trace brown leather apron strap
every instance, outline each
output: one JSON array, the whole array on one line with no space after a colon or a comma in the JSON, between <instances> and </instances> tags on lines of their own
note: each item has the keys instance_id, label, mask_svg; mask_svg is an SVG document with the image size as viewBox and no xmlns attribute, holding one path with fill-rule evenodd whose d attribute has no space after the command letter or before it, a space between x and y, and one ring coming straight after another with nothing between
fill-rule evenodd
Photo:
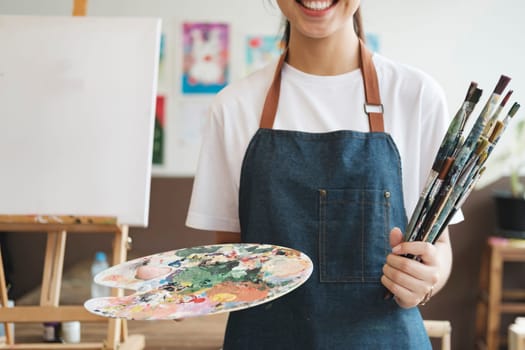
<instances>
[{"instance_id":1,"label":"brown leather apron strap","mask_svg":"<svg viewBox=\"0 0 525 350\"><path fill-rule=\"evenodd\" d=\"M286 59L287 55L287 48L281 56L277 65L272 84L269 89L266 97L264 105L261 119L260 124L260 128L265 128L272 129L273 127L278 105L280 93L281 77L282 68Z\"/></svg>"},{"instance_id":2,"label":"brown leather apron strap","mask_svg":"<svg viewBox=\"0 0 525 350\"><path fill-rule=\"evenodd\" d=\"M383 106L381 102L379 91L379 84L377 74L372 59L372 54L360 39L360 47L361 67L364 83L366 103L364 105L364 111L368 114L369 118L370 132L384 132L383 110Z\"/></svg>"},{"instance_id":3,"label":"brown leather apron strap","mask_svg":"<svg viewBox=\"0 0 525 350\"><path fill-rule=\"evenodd\" d=\"M376 71L372 61L372 54L366 47L362 41L360 41L360 66L363 76L366 102L363 107L369 118L370 132L384 132L383 111L383 107L381 103L379 92L379 86ZM286 50L281 56L276 69L273 81L268 91L263 108L260 124L260 128L265 128L272 129L274 123L278 105L280 93L281 73L287 54Z\"/></svg>"}]
</instances>

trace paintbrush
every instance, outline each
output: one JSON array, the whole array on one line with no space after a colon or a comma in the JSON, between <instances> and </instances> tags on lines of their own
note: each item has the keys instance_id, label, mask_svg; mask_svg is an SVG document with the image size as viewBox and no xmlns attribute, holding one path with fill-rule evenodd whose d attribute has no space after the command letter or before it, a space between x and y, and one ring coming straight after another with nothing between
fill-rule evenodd
<instances>
[{"instance_id":1,"label":"paintbrush","mask_svg":"<svg viewBox=\"0 0 525 350\"><path fill-rule=\"evenodd\" d=\"M433 237L429 238L428 242L435 244L439 238L441 234L448 225L451 220L464 203L474 188L476 183L484 172L485 168L481 168L467 189L463 194L446 219L443 223L442 227L439 229L439 233Z\"/></svg>"},{"instance_id":2,"label":"paintbrush","mask_svg":"<svg viewBox=\"0 0 525 350\"><path fill-rule=\"evenodd\" d=\"M462 189L462 188L458 182L465 170L468 160L462 160L463 166L459 167L457 164L458 160L454 158L454 160L445 180L444 179L436 199L433 202L426 217L421 225L421 228L418 232L415 240L423 241L427 240L427 237L432 234L431 231L435 230L435 225L443 214L443 211L449 208L451 199L450 197L458 196ZM463 156L466 152L459 154ZM450 172L454 171L454 173Z\"/></svg>"},{"instance_id":3,"label":"paintbrush","mask_svg":"<svg viewBox=\"0 0 525 350\"><path fill-rule=\"evenodd\" d=\"M449 213L447 218L443 224L443 227L439 228L439 232L446 226L451 219L464 203L478 181L485 169L483 166L499 140L507 124L509 119L515 115L520 107L519 103L514 103L503 121L495 120L491 133L488 140L483 139L483 141L479 146L476 152L478 155L476 164L469 175L466 181L459 180L461 182L466 183L467 188L457 201L451 213ZM439 238L439 234L430 237L429 241L433 243ZM500 110L495 112L497 120L497 116L501 111L501 107ZM507 101L505 101L499 106L504 107ZM506 95L507 100L511 93L511 92Z\"/></svg>"},{"instance_id":4,"label":"paintbrush","mask_svg":"<svg viewBox=\"0 0 525 350\"><path fill-rule=\"evenodd\" d=\"M509 90L501 102L487 122L486 126L483 132L484 135L488 138L492 131L492 129L501 112L510 98L513 92L513 90Z\"/></svg>"},{"instance_id":5,"label":"paintbrush","mask_svg":"<svg viewBox=\"0 0 525 350\"><path fill-rule=\"evenodd\" d=\"M502 121L504 125L504 130L508 124L509 120L514 117L515 113L516 114L520 107L520 104L516 102L515 102L505 117Z\"/></svg>"},{"instance_id":6,"label":"paintbrush","mask_svg":"<svg viewBox=\"0 0 525 350\"><path fill-rule=\"evenodd\" d=\"M449 210L452 204L447 204L450 196L454 197L458 197L463 189L462 187L456 188L456 184L466 164L469 160L476 147L481 137L486 124L487 118L497 104L502 93L510 81L510 78L502 74L497 84L479 116L475 122L467 137L457 152L457 156L447 176L446 185L440 194L437 202L435 202L430 211L431 215L427 217L423 224L422 229L414 239L419 240L430 235L435 234L436 228L432 228L435 224L440 222L445 214L440 212L446 209Z\"/></svg>"},{"instance_id":7,"label":"paintbrush","mask_svg":"<svg viewBox=\"0 0 525 350\"><path fill-rule=\"evenodd\" d=\"M479 180L485 169L483 166L495 147L507 125L509 119L515 115L520 107L519 103L514 103L509 111L503 121L496 120L492 129L492 131L488 139L482 143L478 149L477 153L480 153L477 160L476 165L469 176L466 182L467 184L467 188L457 201L451 213L449 213L447 218L440 229L440 231L445 227L458 210L459 210L466 200ZM428 240L434 243L439 238L439 234ZM502 110L494 112L498 115ZM506 101L499 106L505 106ZM509 92L506 97L510 96Z\"/></svg>"},{"instance_id":8,"label":"paintbrush","mask_svg":"<svg viewBox=\"0 0 525 350\"><path fill-rule=\"evenodd\" d=\"M499 80L493 92L486 103L480 115L481 118L486 122L489 116L497 104L501 95L507 86L511 79L509 76L501 75Z\"/></svg>"},{"instance_id":9,"label":"paintbrush","mask_svg":"<svg viewBox=\"0 0 525 350\"><path fill-rule=\"evenodd\" d=\"M478 164L477 163L481 155L486 151L489 146L489 141L483 137L478 143L474 152L463 168L454 186L449 187L447 195L438 210L434 211L434 216L427 226L427 231L421 240L431 242L436 240L444 228L444 223L458 201L471 185L472 179L476 176Z\"/></svg>"},{"instance_id":10,"label":"paintbrush","mask_svg":"<svg viewBox=\"0 0 525 350\"><path fill-rule=\"evenodd\" d=\"M446 219L441 223L439 218L425 241L433 242L437 241L441 233L453 216L461 207L473 189L476 183L485 169L483 166L500 138L504 130L509 119L515 115L520 107L519 103L514 103L504 120L507 122L497 120L495 121L488 139L484 135L480 137L475 153L474 151L475 156L471 158L465 167L462 174L458 180L458 186L460 190L450 198L451 202L457 202L449 213L447 213L447 207L443 208L444 213L440 213L441 221L446 215ZM499 111L495 111L496 119L507 102L509 97L512 92L508 92L505 98L507 101L503 101L500 105Z\"/></svg>"},{"instance_id":11,"label":"paintbrush","mask_svg":"<svg viewBox=\"0 0 525 350\"><path fill-rule=\"evenodd\" d=\"M440 200L435 201L436 197L440 194L443 184L454 161L454 157L447 157L431 191L428 196L428 198L424 206L413 233L414 240L419 240L422 235L424 225L427 221L428 214L434 212L439 207L439 203L441 199L441 196L439 196Z\"/></svg>"},{"instance_id":12,"label":"paintbrush","mask_svg":"<svg viewBox=\"0 0 525 350\"><path fill-rule=\"evenodd\" d=\"M491 135L489 137L489 141L491 144L487 150L487 154L490 155L492 152L495 146L498 142L502 134L505 130L507 126L510 119L516 114L520 107L519 103L515 102L507 114L502 121L497 120L494 125Z\"/></svg>"},{"instance_id":13,"label":"paintbrush","mask_svg":"<svg viewBox=\"0 0 525 350\"><path fill-rule=\"evenodd\" d=\"M474 150L485 127L487 119L487 115L491 113L501 94L509 82L510 78L502 74L493 92L473 126L469 134L461 146L458 153L455 161L449 174L449 185L453 187L462 170Z\"/></svg>"},{"instance_id":14,"label":"paintbrush","mask_svg":"<svg viewBox=\"0 0 525 350\"><path fill-rule=\"evenodd\" d=\"M485 128L487 116L491 114L502 93L510 81L509 76L501 75L499 80L479 116L473 126L464 142L458 141L453 150L446 150L457 156L452 166L447 175L446 186L441 185L443 189L429 211L431 215L426 217L422 224L422 230L416 233L410 232L409 240L418 240L428 235L440 212L445 206L449 196L453 193L458 196L460 189L454 188L458 179L462 172L465 165L470 158ZM472 96L476 95L472 91L476 91L477 87L471 83L467 96ZM424 200L421 206L424 207ZM455 136L456 138L461 136ZM428 194L427 192L425 200Z\"/></svg>"},{"instance_id":15,"label":"paintbrush","mask_svg":"<svg viewBox=\"0 0 525 350\"><path fill-rule=\"evenodd\" d=\"M501 95L510 81L509 77L501 75L497 85L487 101L465 140L463 140L462 133L466 124L466 120L474 108L475 102L469 112L462 106L451 123L434 161L431 171L405 233L405 241L420 240L435 243L454 215L459 210L479 179L485 168L482 167L508 121L512 117L510 112L501 123L496 121L512 93L508 93L501 105L494 111ZM467 96L474 96L474 91L478 91L477 102L481 94L475 83L471 83ZM514 115L520 106L515 104L511 109ZM405 257L420 260L418 256L405 255ZM447 165L448 171L444 172L444 163L448 159ZM445 178L439 178L441 174L446 174ZM393 296L388 292L385 298ZM454 160L450 165L450 159Z\"/></svg>"},{"instance_id":16,"label":"paintbrush","mask_svg":"<svg viewBox=\"0 0 525 350\"><path fill-rule=\"evenodd\" d=\"M445 208L449 196L453 193L456 197L461 189L454 188L457 181L465 165L470 158L486 125L487 117L492 111L499 100L499 98L510 81L510 78L502 74L497 84L466 139L460 146L458 151L452 152L458 154L447 176L445 190L441 192L436 203L434 202L427 216L423 222L421 230L416 233L410 232L408 238L411 240L420 240L429 234L439 215L440 211ZM471 92L472 83L469 89Z\"/></svg>"},{"instance_id":17,"label":"paintbrush","mask_svg":"<svg viewBox=\"0 0 525 350\"><path fill-rule=\"evenodd\" d=\"M446 134L440 146L432 168L439 172L442 167L445 160L452 155L454 150L458 143L460 137L468 118L471 114L479 100L483 91L477 87L477 82L471 82L466 97L449 126Z\"/></svg>"},{"instance_id":18,"label":"paintbrush","mask_svg":"<svg viewBox=\"0 0 525 350\"><path fill-rule=\"evenodd\" d=\"M404 241L413 241L417 235L416 229L418 222L421 222L421 215L424 210L425 204L427 197L436 187L436 182L442 170L445 161L452 154L460 139L462 131L468 118L471 114L479 100L483 90L477 88L477 82L471 82L465 98L463 102L449 126L448 130L443 139L424 187L406 229ZM441 183L437 185L441 187Z\"/></svg>"}]
</instances>

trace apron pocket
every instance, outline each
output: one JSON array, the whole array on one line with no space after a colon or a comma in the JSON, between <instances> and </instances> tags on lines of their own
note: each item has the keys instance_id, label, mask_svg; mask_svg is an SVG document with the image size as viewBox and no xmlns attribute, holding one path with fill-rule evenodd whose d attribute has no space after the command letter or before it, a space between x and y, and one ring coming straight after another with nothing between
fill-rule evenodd
<instances>
[{"instance_id":1,"label":"apron pocket","mask_svg":"<svg viewBox=\"0 0 525 350\"><path fill-rule=\"evenodd\" d=\"M390 222L390 192L385 190L335 189L319 189L319 260L320 282L378 282L382 274L382 267L385 262L389 247L388 237Z\"/></svg>"}]
</instances>

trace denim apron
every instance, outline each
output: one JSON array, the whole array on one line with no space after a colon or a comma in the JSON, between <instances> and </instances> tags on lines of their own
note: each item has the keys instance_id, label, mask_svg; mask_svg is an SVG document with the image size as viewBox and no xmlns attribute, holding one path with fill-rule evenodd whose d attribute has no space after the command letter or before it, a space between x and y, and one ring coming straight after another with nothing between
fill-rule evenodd
<instances>
[{"instance_id":1,"label":"denim apron","mask_svg":"<svg viewBox=\"0 0 525 350\"><path fill-rule=\"evenodd\" d=\"M296 290L269 303L229 314L223 350L290 349L306 350L311 349L405 349L432 349L417 308L402 309L392 299L384 300L385 289L379 281L389 248L389 231L396 226L404 229L407 222L403 200L400 156L390 135L384 132L382 110L376 73L370 53L361 42L360 47L361 69L365 86L366 104L371 132L366 133L346 130L323 133L312 133L272 129L279 98L280 76L285 54L281 58L265 102L260 127L251 140L243 160L239 194L239 210L242 241L267 243L290 247L306 253L314 263L314 271L310 279Z\"/></svg>"}]
</instances>

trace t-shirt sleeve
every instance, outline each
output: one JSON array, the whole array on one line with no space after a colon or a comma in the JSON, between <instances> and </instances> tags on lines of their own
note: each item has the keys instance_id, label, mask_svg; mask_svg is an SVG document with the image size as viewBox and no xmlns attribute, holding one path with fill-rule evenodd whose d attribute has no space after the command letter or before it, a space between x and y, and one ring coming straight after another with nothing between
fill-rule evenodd
<instances>
[{"instance_id":1,"label":"t-shirt sleeve","mask_svg":"<svg viewBox=\"0 0 525 350\"><path fill-rule=\"evenodd\" d=\"M235 184L236 174L231 174L230 162L223 124L224 117L221 109L218 104L213 104L210 109L208 119L204 129L198 164L193 186L190 204L186 221L186 225L195 229L235 232L240 232L238 216L238 190Z\"/></svg>"}]
</instances>

